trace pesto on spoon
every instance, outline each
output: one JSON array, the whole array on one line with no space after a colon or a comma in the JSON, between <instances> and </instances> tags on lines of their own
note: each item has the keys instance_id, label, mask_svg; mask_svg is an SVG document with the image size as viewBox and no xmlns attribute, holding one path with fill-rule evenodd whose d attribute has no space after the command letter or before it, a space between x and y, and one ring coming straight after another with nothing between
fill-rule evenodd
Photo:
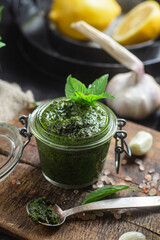
<instances>
[{"instance_id":1,"label":"pesto on spoon","mask_svg":"<svg viewBox=\"0 0 160 240\"><path fill-rule=\"evenodd\" d=\"M160 205L160 197L158 196L155 196L151 197L135 197L117 198L111 199L94 202L82 205L72 208L66 210L62 210L59 206L55 204L53 208L54 212L54 215L57 214L56 217L58 214L58 220L57 220L52 223L46 223L43 221L38 220L39 223L46 226L58 226L63 224L68 216L76 214L82 212L97 210L101 210L104 209L108 210L119 209L137 208L156 207L156 206L159 207ZM27 206L27 211L30 215L29 208L29 203Z\"/></svg>"}]
</instances>

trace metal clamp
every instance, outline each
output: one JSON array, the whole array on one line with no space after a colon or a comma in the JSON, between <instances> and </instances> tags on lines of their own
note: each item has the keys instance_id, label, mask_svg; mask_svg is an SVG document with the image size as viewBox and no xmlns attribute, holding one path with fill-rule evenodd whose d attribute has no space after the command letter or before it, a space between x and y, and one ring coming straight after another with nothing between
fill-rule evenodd
<instances>
[{"instance_id":1,"label":"metal clamp","mask_svg":"<svg viewBox=\"0 0 160 240\"><path fill-rule=\"evenodd\" d=\"M23 148L29 143L33 134L32 134L29 129L29 125L30 113L28 116L24 115L23 115L19 117L19 120L23 126L24 124L25 126L21 128L19 128L19 131L20 135L21 135L26 138L26 137L28 138L24 144Z\"/></svg>"},{"instance_id":2,"label":"metal clamp","mask_svg":"<svg viewBox=\"0 0 160 240\"><path fill-rule=\"evenodd\" d=\"M114 136L115 140L116 138L115 145L115 161L116 173L119 173L120 163L120 157L123 152L124 152L129 156L131 156L131 152L129 147L125 139L127 136L127 132L124 130L121 129L126 125L126 120L124 119L118 119L118 124L119 130L117 130Z\"/></svg>"}]
</instances>

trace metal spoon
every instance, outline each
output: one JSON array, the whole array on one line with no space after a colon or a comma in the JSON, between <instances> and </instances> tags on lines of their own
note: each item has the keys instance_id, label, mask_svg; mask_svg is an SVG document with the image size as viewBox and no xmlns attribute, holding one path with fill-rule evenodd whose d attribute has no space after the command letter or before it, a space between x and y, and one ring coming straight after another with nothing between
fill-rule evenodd
<instances>
[{"instance_id":1,"label":"metal spoon","mask_svg":"<svg viewBox=\"0 0 160 240\"><path fill-rule=\"evenodd\" d=\"M72 208L66 210L62 210L59 206L55 204L52 208L57 214L59 214L61 221L60 223L56 224L52 224L44 223L39 221L40 224L47 226L58 226L63 224L68 216L76 214L82 212L97 210L101 210L104 209L108 210L112 209L135 208L157 207L158 205L160 208L160 196L155 196L151 197L136 197L118 198L112 199L99 201L83 205L82 205ZM28 206L29 202L26 207L28 214L29 212Z\"/></svg>"}]
</instances>

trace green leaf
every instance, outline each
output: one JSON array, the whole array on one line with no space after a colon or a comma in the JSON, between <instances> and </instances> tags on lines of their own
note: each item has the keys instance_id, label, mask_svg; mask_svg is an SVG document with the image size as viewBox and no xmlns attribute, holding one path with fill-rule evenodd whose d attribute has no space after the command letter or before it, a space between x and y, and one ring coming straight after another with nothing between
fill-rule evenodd
<instances>
[{"instance_id":1,"label":"green leaf","mask_svg":"<svg viewBox=\"0 0 160 240\"><path fill-rule=\"evenodd\" d=\"M122 190L129 189L135 189L139 190L139 189L123 185L105 185L105 186L98 189L97 189L89 194L86 198L84 202L81 203L83 204L90 203L101 199L107 196Z\"/></svg>"},{"instance_id":2,"label":"green leaf","mask_svg":"<svg viewBox=\"0 0 160 240\"><path fill-rule=\"evenodd\" d=\"M90 105L94 107L96 107L96 105L95 101L96 101L103 98L114 98L113 96L106 92L105 93L105 89L107 82L108 78L108 74L107 74L97 79L91 84L90 84L88 88L86 88L86 86L78 80L70 75L68 76L67 81L65 87L65 96L69 98L73 100L71 101L77 102L82 105Z\"/></svg>"},{"instance_id":3,"label":"green leaf","mask_svg":"<svg viewBox=\"0 0 160 240\"><path fill-rule=\"evenodd\" d=\"M4 7L2 6L0 6L0 21L2 17L2 11Z\"/></svg>"},{"instance_id":4,"label":"green leaf","mask_svg":"<svg viewBox=\"0 0 160 240\"><path fill-rule=\"evenodd\" d=\"M96 107L96 103L95 102L97 96L97 100L100 99L98 96L94 95L95 96L90 95L86 95L78 91L74 92L76 93L78 100L76 101L81 102L82 105L90 105L94 107Z\"/></svg>"},{"instance_id":5,"label":"green leaf","mask_svg":"<svg viewBox=\"0 0 160 240\"><path fill-rule=\"evenodd\" d=\"M70 74L67 78L67 81L65 87L65 93L66 97L70 98L68 97L72 96L76 96L74 92L74 88L72 86L71 81L70 83L71 76Z\"/></svg>"},{"instance_id":6,"label":"green leaf","mask_svg":"<svg viewBox=\"0 0 160 240\"><path fill-rule=\"evenodd\" d=\"M105 90L108 79L108 76L110 75L106 74L97 79L91 84L88 86L88 93L90 94L94 94L98 95L104 92Z\"/></svg>"},{"instance_id":7,"label":"green leaf","mask_svg":"<svg viewBox=\"0 0 160 240\"><path fill-rule=\"evenodd\" d=\"M75 92L77 99L75 99L75 101L81 103L81 105L90 105L94 106L96 105L92 102L94 101L88 101L87 98L89 98L90 95L86 95L79 91L75 91Z\"/></svg>"},{"instance_id":8,"label":"green leaf","mask_svg":"<svg viewBox=\"0 0 160 240\"><path fill-rule=\"evenodd\" d=\"M80 98L77 94L77 96L70 96L70 98L72 101L81 103L82 101L81 96ZM76 92L75 91L75 93L76 93Z\"/></svg>"},{"instance_id":9,"label":"green leaf","mask_svg":"<svg viewBox=\"0 0 160 240\"><path fill-rule=\"evenodd\" d=\"M103 93L100 95L92 95L94 94L85 95L85 100L89 102L94 101L96 101L103 98L113 98L115 97L107 93Z\"/></svg>"},{"instance_id":10,"label":"green leaf","mask_svg":"<svg viewBox=\"0 0 160 240\"><path fill-rule=\"evenodd\" d=\"M87 95L84 94L79 91L75 91L75 94L83 99L84 101L89 102L96 101L100 99L108 97L108 98L111 97L109 98L113 98L115 97L107 93L103 93L100 95L95 95L91 94Z\"/></svg>"},{"instance_id":11,"label":"green leaf","mask_svg":"<svg viewBox=\"0 0 160 240\"><path fill-rule=\"evenodd\" d=\"M4 7L2 6L0 6L0 20L1 22L2 15L2 11ZM4 47L6 44L0 41L0 48ZM2 37L0 35L0 40L2 40Z\"/></svg>"},{"instance_id":12,"label":"green leaf","mask_svg":"<svg viewBox=\"0 0 160 240\"><path fill-rule=\"evenodd\" d=\"M116 98L110 94L106 92L105 92L100 95L102 99L103 98Z\"/></svg>"},{"instance_id":13,"label":"green leaf","mask_svg":"<svg viewBox=\"0 0 160 240\"><path fill-rule=\"evenodd\" d=\"M0 42L0 48L5 46L6 44L2 42Z\"/></svg>"},{"instance_id":14,"label":"green leaf","mask_svg":"<svg viewBox=\"0 0 160 240\"><path fill-rule=\"evenodd\" d=\"M67 79L67 82L65 86L65 93L66 97L76 96L75 95L75 91L79 91L83 93L87 93L87 89L85 85L75 78L73 78L70 74Z\"/></svg>"},{"instance_id":15,"label":"green leaf","mask_svg":"<svg viewBox=\"0 0 160 240\"><path fill-rule=\"evenodd\" d=\"M70 81L72 86L74 90L75 91L79 91L83 93L87 93L87 89L85 85L75 78L72 78L71 76Z\"/></svg>"}]
</instances>

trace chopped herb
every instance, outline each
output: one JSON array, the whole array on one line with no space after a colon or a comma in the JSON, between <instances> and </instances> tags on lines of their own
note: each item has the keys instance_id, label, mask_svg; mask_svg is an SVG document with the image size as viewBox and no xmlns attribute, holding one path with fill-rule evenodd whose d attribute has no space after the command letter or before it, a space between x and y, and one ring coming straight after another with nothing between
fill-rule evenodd
<instances>
[{"instance_id":1,"label":"chopped herb","mask_svg":"<svg viewBox=\"0 0 160 240\"><path fill-rule=\"evenodd\" d=\"M64 99L55 100L50 104L40 116L40 121L43 127L49 132L63 136L67 136L69 138L79 138L90 137L102 131L105 127L108 119L105 111L101 108L100 107L94 108L91 106L87 105L83 106L74 102L70 99L62 98Z\"/></svg>"},{"instance_id":2,"label":"chopped herb","mask_svg":"<svg viewBox=\"0 0 160 240\"><path fill-rule=\"evenodd\" d=\"M54 202L50 201L47 200L46 197L41 197L35 200L30 201L28 207L29 212L29 216L33 221L37 223L40 222L50 224L57 224L61 222L60 216L56 212L52 210L50 206L54 206Z\"/></svg>"}]
</instances>

